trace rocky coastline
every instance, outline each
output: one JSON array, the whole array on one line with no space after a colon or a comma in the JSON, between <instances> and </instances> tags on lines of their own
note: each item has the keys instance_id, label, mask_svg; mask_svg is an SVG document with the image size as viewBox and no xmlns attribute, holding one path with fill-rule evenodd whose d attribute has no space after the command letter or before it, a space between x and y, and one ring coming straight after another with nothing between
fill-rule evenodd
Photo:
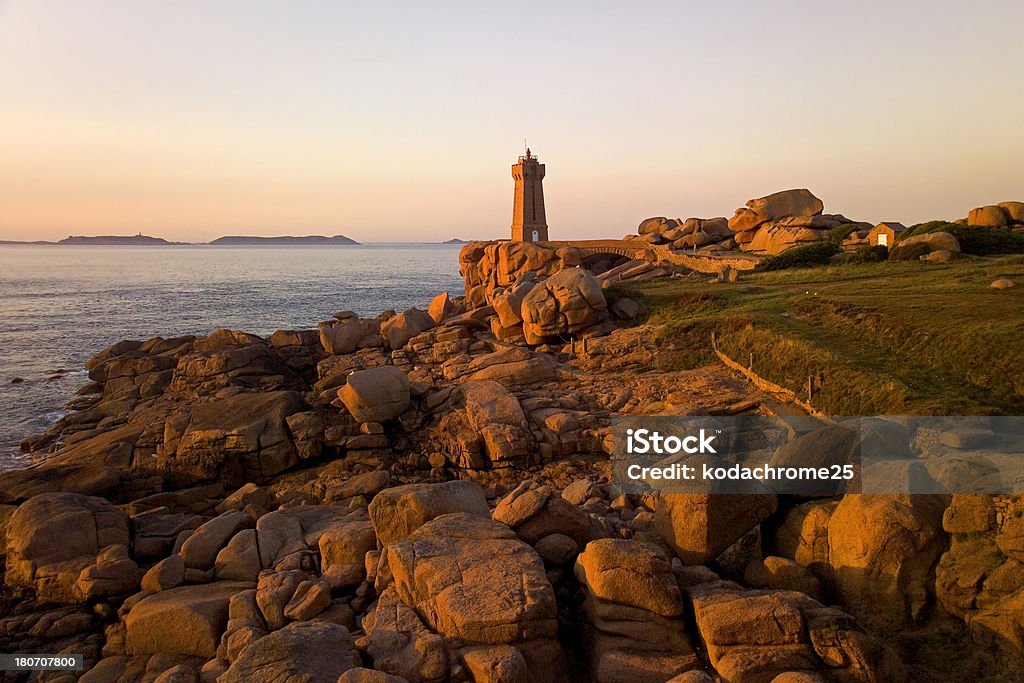
<instances>
[{"instance_id":1,"label":"rocky coastline","mask_svg":"<svg viewBox=\"0 0 1024 683\"><path fill-rule=\"evenodd\" d=\"M1020 664L1024 629L1024 501L1012 496L842 496L805 499L772 495L628 495L609 482L610 420L614 415L777 415L787 407L725 366L661 370L662 341L653 325L636 323L643 303L615 294L616 281L690 274L680 267L648 260L643 253L595 268L572 251L503 242L466 244L460 255L465 295L439 294L425 310L389 311L370 319L342 310L313 330L281 330L265 338L227 328L202 337L122 341L90 358L89 383L72 401L73 412L23 446L39 458L32 468L0 474L1 652L84 654L85 672L0 675L2 681L310 682L575 681L628 682L772 681L776 682L933 680L953 658L977 680L1003 680ZM811 431L789 457L829 460L838 450L829 432ZM702 222L690 235L734 228Z\"/></svg>"}]
</instances>

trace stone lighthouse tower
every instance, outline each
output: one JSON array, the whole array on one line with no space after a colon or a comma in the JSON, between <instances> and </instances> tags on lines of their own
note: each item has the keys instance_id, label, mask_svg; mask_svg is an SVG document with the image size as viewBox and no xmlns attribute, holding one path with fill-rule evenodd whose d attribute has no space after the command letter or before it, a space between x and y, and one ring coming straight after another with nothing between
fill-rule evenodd
<instances>
[{"instance_id":1,"label":"stone lighthouse tower","mask_svg":"<svg viewBox=\"0 0 1024 683\"><path fill-rule=\"evenodd\" d=\"M534 242L548 240L548 229L546 218L542 183L545 173L545 166L526 148L525 156L520 156L517 163L512 166L512 175L515 182L513 216L511 230L511 240Z\"/></svg>"}]
</instances>

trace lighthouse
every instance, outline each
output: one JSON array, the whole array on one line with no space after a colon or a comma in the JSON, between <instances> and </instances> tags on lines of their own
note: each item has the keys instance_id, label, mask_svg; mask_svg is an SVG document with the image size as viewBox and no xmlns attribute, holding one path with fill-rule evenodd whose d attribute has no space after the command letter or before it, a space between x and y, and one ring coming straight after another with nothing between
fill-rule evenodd
<instances>
[{"instance_id":1,"label":"lighthouse","mask_svg":"<svg viewBox=\"0 0 1024 683\"><path fill-rule=\"evenodd\" d=\"M511 229L511 240L516 241L536 242L548 240L548 229L546 218L542 181L545 174L545 168L527 146L524 156L520 156L517 163L512 166L512 175L515 181L513 215Z\"/></svg>"}]
</instances>

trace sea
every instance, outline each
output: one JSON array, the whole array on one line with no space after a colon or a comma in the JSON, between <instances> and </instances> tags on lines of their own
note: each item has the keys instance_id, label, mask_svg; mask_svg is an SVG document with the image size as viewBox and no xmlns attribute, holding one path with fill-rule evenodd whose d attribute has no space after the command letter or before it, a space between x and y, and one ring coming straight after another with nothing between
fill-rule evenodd
<instances>
[{"instance_id":1,"label":"sea","mask_svg":"<svg viewBox=\"0 0 1024 683\"><path fill-rule=\"evenodd\" d=\"M434 295L445 290L455 297L463 292L457 245L375 244L354 246L74 246L0 245L0 471L24 467L31 461L20 452L19 441L46 428L65 414L65 404L88 379L83 365L92 355L120 340L208 333L221 327L268 335L278 329L310 329L342 309L373 317L384 310L426 306Z\"/></svg>"}]
</instances>

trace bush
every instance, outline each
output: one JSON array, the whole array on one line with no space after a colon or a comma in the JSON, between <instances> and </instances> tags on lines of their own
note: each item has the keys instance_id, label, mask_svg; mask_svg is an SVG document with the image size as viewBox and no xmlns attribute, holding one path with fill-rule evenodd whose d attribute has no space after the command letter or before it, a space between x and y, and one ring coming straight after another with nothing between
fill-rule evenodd
<instances>
[{"instance_id":1,"label":"bush","mask_svg":"<svg viewBox=\"0 0 1024 683\"><path fill-rule=\"evenodd\" d=\"M825 241L839 245L856 230L856 224L845 224L836 227L828 231L824 237Z\"/></svg>"},{"instance_id":2,"label":"bush","mask_svg":"<svg viewBox=\"0 0 1024 683\"><path fill-rule=\"evenodd\" d=\"M956 230L952 232L960 244L962 253L977 255L1024 253L1024 236L1004 228L996 228L973 226L957 226Z\"/></svg>"},{"instance_id":3,"label":"bush","mask_svg":"<svg viewBox=\"0 0 1024 683\"><path fill-rule=\"evenodd\" d=\"M772 271L785 269L793 267L805 267L819 265L825 265L829 263L829 259L840 251L839 245L828 241L821 241L790 249L780 254L766 257L759 262L757 269L761 271Z\"/></svg>"},{"instance_id":4,"label":"bush","mask_svg":"<svg viewBox=\"0 0 1024 683\"><path fill-rule=\"evenodd\" d=\"M954 228L963 227L958 224L950 223L940 220L934 220L911 226L906 230L896 236L897 241L914 236L936 232L952 232Z\"/></svg>"},{"instance_id":5,"label":"bush","mask_svg":"<svg viewBox=\"0 0 1024 683\"><path fill-rule=\"evenodd\" d=\"M877 245L866 248L858 249L850 253L849 258L845 261L848 263L868 263L886 261L889 255L889 249L885 246Z\"/></svg>"},{"instance_id":6,"label":"bush","mask_svg":"<svg viewBox=\"0 0 1024 683\"><path fill-rule=\"evenodd\" d=\"M1005 228L998 228L978 226L969 226L936 220L915 225L899 235L898 240L913 236L937 232L949 232L957 238L963 254L978 255L1024 253L1024 235L1019 234Z\"/></svg>"}]
</instances>

